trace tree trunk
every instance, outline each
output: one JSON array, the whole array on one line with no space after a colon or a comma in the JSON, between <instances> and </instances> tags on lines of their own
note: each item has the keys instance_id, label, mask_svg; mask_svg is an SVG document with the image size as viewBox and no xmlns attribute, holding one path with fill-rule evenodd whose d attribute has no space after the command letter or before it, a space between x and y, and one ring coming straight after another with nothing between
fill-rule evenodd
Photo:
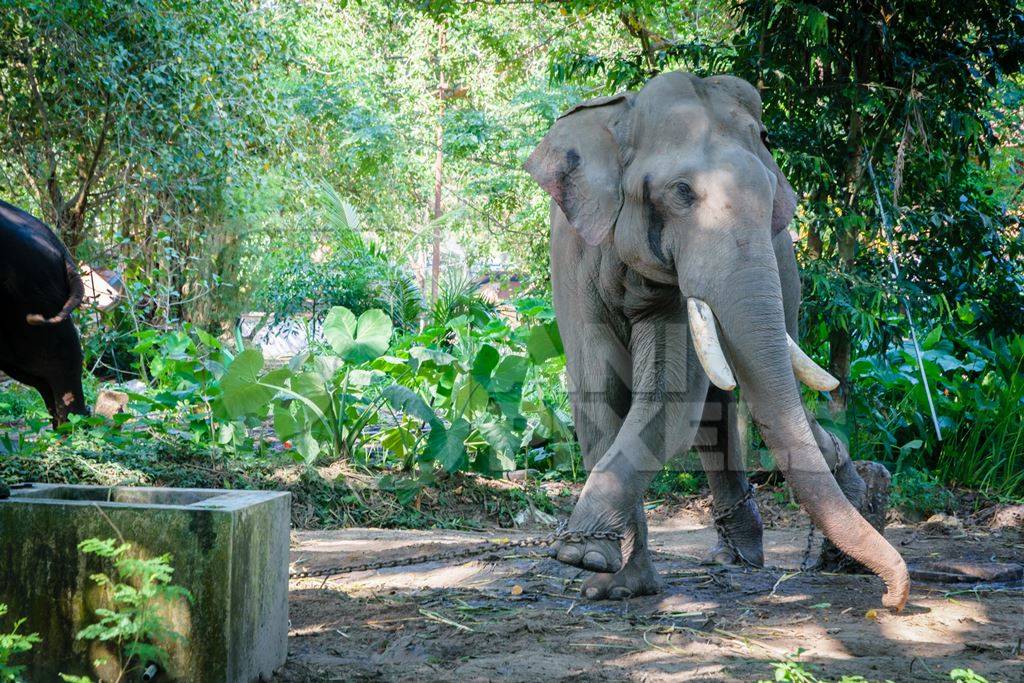
<instances>
[{"instance_id":1,"label":"tree trunk","mask_svg":"<svg viewBox=\"0 0 1024 683\"><path fill-rule=\"evenodd\" d=\"M437 59L439 71L439 77L437 94L439 105L439 110L436 128L436 149L434 167L434 195L430 215L434 224L433 231L431 278L431 300L436 301L438 297L441 266L441 245L442 237L440 221L443 214L442 207L443 165L444 159L443 150L445 103L448 86L444 70L443 60L446 50L446 28L444 22L439 26Z\"/></svg>"},{"instance_id":2,"label":"tree trunk","mask_svg":"<svg viewBox=\"0 0 1024 683\"><path fill-rule=\"evenodd\" d=\"M855 52L852 56L853 94L849 103L849 130L847 140L847 157L844 179L846 195L843 208L845 217L856 213L858 190L862 173L863 139L863 121L858 107L860 82L867 76L863 59ZM831 411L835 416L845 412L848 406L850 381L850 367L852 359L852 346L850 329L836 326L830 333L830 371L841 383L832 393ZM858 233L852 221L848 221L837 237L837 255L841 272L852 273L855 264Z\"/></svg>"}]
</instances>

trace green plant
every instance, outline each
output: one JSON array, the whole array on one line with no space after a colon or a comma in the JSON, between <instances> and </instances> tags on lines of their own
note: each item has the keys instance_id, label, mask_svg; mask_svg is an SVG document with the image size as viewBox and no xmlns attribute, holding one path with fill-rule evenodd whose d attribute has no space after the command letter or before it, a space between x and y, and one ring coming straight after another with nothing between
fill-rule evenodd
<instances>
[{"instance_id":1,"label":"green plant","mask_svg":"<svg viewBox=\"0 0 1024 683\"><path fill-rule=\"evenodd\" d=\"M998 337L992 332L980 338L962 327L974 321L969 308L960 308L953 314L960 325L936 326L921 340L922 360L943 438L938 441L930 417L929 397L922 383L915 353L909 341L893 347L886 353L859 358L850 366L857 387L855 407L857 422L851 450L860 457L891 462L898 471L908 466L935 471L942 480L978 487L997 494L1024 495L1024 401L1024 336Z\"/></svg>"},{"instance_id":2,"label":"green plant","mask_svg":"<svg viewBox=\"0 0 1024 683\"><path fill-rule=\"evenodd\" d=\"M705 480L703 474L697 475L688 471L678 471L674 469L664 469L657 474L652 482L650 489L650 495L657 497L672 495L692 495L698 493Z\"/></svg>"},{"instance_id":3,"label":"green plant","mask_svg":"<svg viewBox=\"0 0 1024 683\"><path fill-rule=\"evenodd\" d=\"M21 680L21 675L25 668L25 665L15 665L10 662L11 658L29 651L33 646L41 640L37 634L22 634L18 632L25 620L21 619L15 622L11 631L0 635L0 682L13 682ZM0 618L7 614L8 608L6 604L0 603Z\"/></svg>"},{"instance_id":4,"label":"green plant","mask_svg":"<svg viewBox=\"0 0 1024 683\"><path fill-rule=\"evenodd\" d=\"M102 540L93 538L81 542L78 547L81 552L94 555L112 561L116 572L116 580L105 573L92 574L90 578L107 591L113 609L99 608L94 611L99 621L82 629L77 635L77 639L110 642L117 646L121 658L116 667L118 673L116 683L135 670L155 662L166 668L168 661L166 645L184 640L184 636L169 627L162 613L164 607L182 600L193 601L189 590L171 583L173 572L169 555L146 559L130 557L131 545L111 539Z\"/></svg>"},{"instance_id":5,"label":"green plant","mask_svg":"<svg viewBox=\"0 0 1024 683\"><path fill-rule=\"evenodd\" d=\"M464 316L477 325L482 326L490 322L496 311L494 304L482 298L479 293L480 285L467 271L453 269L446 272L440 284L437 298L429 312L430 324L443 330L458 318Z\"/></svg>"},{"instance_id":6,"label":"green plant","mask_svg":"<svg viewBox=\"0 0 1024 683\"><path fill-rule=\"evenodd\" d=\"M774 670L774 676L773 680L777 683L830 683L826 680L817 678L810 666L797 661L805 649L799 647L794 653L786 656L785 660L771 663ZM859 675L844 675L835 683L870 683L869 680ZM763 680L758 683L771 683Z\"/></svg>"},{"instance_id":7,"label":"green plant","mask_svg":"<svg viewBox=\"0 0 1024 683\"><path fill-rule=\"evenodd\" d=\"M939 512L947 512L952 510L955 500L953 494L943 486L936 476L925 470L909 467L894 472L891 488L891 504L895 507L924 518Z\"/></svg>"},{"instance_id":8,"label":"green plant","mask_svg":"<svg viewBox=\"0 0 1024 683\"><path fill-rule=\"evenodd\" d=\"M397 328L412 330L424 308L423 298L414 278L375 242L362 234L359 212L326 181L306 184L315 201L303 219L313 225L321 225L330 236L328 241L302 244L298 252L289 250L285 259L265 259L264 275L255 286L252 304L268 312L267 322L308 313L315 331L331 307L342 306L358 314L376 308L384 310Z\"/></svg>"},{"instance_id":9,"label":"green plant","mask_svg":"<svg viewBox=\"0 0 1024 683\"><path fill-rule=\"evenodd\" d=\"M334 457L350 457L367 437L364 429L376 420L377 412L384 399L381 390L386 378L384 373L359 366L379 357L387 350L392 333L392 322L382 311L374 309L363 313L358 319L348 309L338 306L331 309L324 322L323 332L332 352L298 356L287 366L263 373L263 354L257 349L247 349L234 358L228 366L221 382L223 411L232 418L252 417L261 421L272 410L275 432L288 449L293 447L298 458L313 464L322 454Z\"/></svg>"},{"instance_id":10,"label":"green plant","mask_svg":"<svg viewBox=\"0 0 1024 683\"><path fill-rule=\"evenodd\" d=\"M786 656L784 660L770 663L774 670L774 676L773 680L777 683L829 683L828 681L817 677L810 666L797 661L805 650L799 647L795 652ZM987 679L975 673L970 669L962 669L958 668L950 671L949 675L950 679L959 683L988 683ZM844 675L835 683L871 683L870 680L860 675ZM762 680L758 683L772 683L766 680ZM888 679L885 683L891 683Z\"/></svg>"}]
</instances>

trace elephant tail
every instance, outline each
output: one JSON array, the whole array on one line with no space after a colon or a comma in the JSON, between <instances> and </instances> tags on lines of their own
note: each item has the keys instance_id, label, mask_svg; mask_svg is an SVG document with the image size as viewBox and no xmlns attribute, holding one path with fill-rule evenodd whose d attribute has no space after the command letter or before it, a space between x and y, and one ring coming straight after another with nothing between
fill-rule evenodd
<instances>
[{"instance_id":1,"label":"elephant tail","mask_svg":"<svg viewBox=\"0 0 1024 683\"><path fill-rule=\"evenodd\" d=\"M57 314L51 317L46 317L37 313L28 314L25 321L30 325L55 325L61 323L69 317L72 312L82 303L85 293L84 283L70 254L65 250L64 256L66 281L69 291L69 296L62 308Z\"/></svg>"}]
</instances>

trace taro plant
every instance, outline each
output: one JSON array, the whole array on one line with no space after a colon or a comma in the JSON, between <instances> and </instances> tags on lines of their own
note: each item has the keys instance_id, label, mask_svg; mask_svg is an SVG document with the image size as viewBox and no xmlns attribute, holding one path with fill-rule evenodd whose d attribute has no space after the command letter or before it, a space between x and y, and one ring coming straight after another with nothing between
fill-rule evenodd
<instances>
[{"instance_id":1,"label":"taro plant","mask_svg":"<svg viewBox=\"0 0 1024 683\"><path fill-rule=\"evenodd\" d=\"M484 326L474 325L471 318L462 315L446 323L444 339L452 354L418 346L405 351L409 359L391 358L390 363L407 363L410 371L396 378L402 384L385 391L391 408L405 417L385 432L381 445L400 458L407 469L414 461L436 463L446 470L472 469L488 474L552 459L552 452L541 446L567 447L572 440L572 430L563 404L544 394L548 386L560 386L562 346L553 320L513 329L502 319L489 319ZM410 417L422 423L422 430L410 432L405 421ZM571 451L566 447L562 452L564 463L571 463ZM518 457L527 452L527 460Z\"/></svg>"},{"instance_id":2,"label":"taro plant","mask_svg":"<svg viewBox=\"0 0 1024 683\"><path fill-rule=\"evenodd\" d=\"M179 430L188 434L195 443L215 442L222 446L242 446L246 441L246 427L253 426L224 413L221 402L222 380L226 366L234 361L235 353L242 349L240 336L236 335L233 349L216 337L187 322L181 329L168 331L149 329L141 331L133 351L140 358L140 366L156 390L144 393L128 392L133 406L141 415L141 421L158 429L162 428L167 413L174 413L185 425Z\"/></svg>"},{"instance_id":3,"label":"taro plant","mask_svg":"<svg viewBox=\"0 0 1024 683\"><path fill-rule=\"evenodd\" d=\"M330 352L297 356L286 366L264 372L264 359L259 349L248 349L239 354L228 367L221 381L223 409L232 418L254 417L261 420L271 413L277 437L295 452L297 460L312 463L322 456L349 457L359 450L368 437L365 427L375 423L383 397L380 392L388 379L383 372L367 368L364 364L381 356L388 348L392 333L392 320L377 308L367 311L357 318L348 308L337 306L331 309L324 322L323 331Z\"/></svg>"},{"instance_id":4,"label":"taro plant","mask_svg":"<svg viewBox=\"0 0 1024 683\"><path fill-rule=\"evenodd\" d=\"M522 325L513 329L504 319L484 317L482 325L467 315L456 316L441 327L403 338L393 348L391 318L375 308L357 316L341 306L330 309L322 327L327 349L296 356L287 366L266 371L261 351L248 348L232 360L222 378L220 408L231 419L263 420L271 415L277 436L303 462L312 463L323 457L371 460L393 458L403 470L431 471L435 465L449 472L472 469L488 474L525 465L549 465L558 460L560 470L573 468L572 432L560 379L563 351L553 318L544 318L536 325Z\"/></svg>"}]
</instances>

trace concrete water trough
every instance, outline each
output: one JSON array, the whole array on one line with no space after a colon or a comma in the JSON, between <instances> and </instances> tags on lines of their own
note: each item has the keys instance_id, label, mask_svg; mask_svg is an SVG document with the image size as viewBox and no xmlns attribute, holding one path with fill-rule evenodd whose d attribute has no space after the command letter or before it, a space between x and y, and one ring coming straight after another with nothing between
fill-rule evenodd
<instances>
[{"instance_id":1,"label":"concrete water trough","mask_svg":"<svg viewBox=\"0 0 1024 683\"><path fill-rule=\"evenodd\" d=\"M42 641L33 648L26 672L27 681L55 681L61 672L106 679L117 664L117 653L103 644L75 639L79 630L96 620L95 608L109 607L109 590L99 588L89 576L99 572L112 573L110 561L78 552L78 544L87 538L121 539L130 544L133 557L151 558L170 553L174 584L187 588L194 598L160 606L168 625L187 639L167 644L171 662L156 680L214 683L245 683L268 679L286 659L288 623L287 606L290 494L279 492L54 485L36 484L13 490L10 499L0 501L0 602L8 605L9 613L0 620L0 632L8 631L15 619L26 618L20 633L38 633ZM96 659L108 660L97 668Z\"/></svg>"}]
</instances>

